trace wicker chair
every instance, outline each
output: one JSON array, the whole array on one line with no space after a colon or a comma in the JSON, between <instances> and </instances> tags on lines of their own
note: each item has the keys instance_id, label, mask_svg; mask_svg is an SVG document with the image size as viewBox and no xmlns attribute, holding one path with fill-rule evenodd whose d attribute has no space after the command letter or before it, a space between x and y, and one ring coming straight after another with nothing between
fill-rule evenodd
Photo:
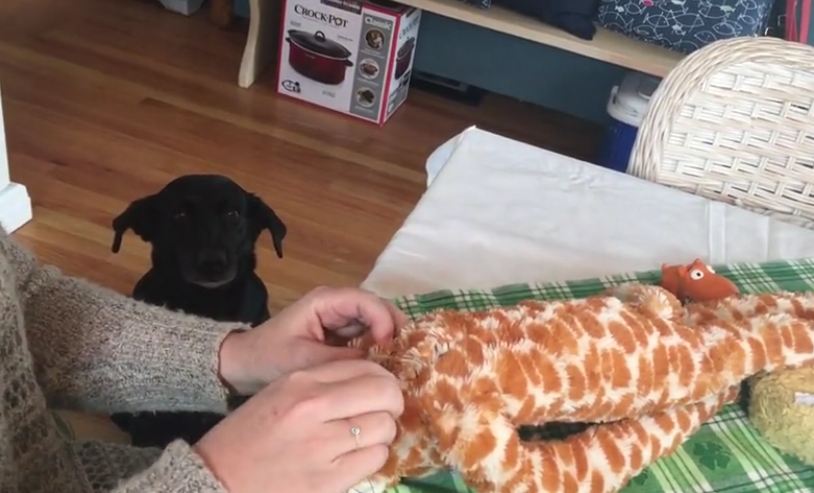
<instances>
[{"instance_id":1,"label":"wicker chair","mask_svg":"<svg viewBox=\"0 0 814 493\"><path fill-rule=\"evenodd\" d=\"M806 226L814 228L814 47L767 37L736 39L716 42L686 57L662 82L653 97L633 148L629 170L635 176Z\"/></svg>"}]
</instances>

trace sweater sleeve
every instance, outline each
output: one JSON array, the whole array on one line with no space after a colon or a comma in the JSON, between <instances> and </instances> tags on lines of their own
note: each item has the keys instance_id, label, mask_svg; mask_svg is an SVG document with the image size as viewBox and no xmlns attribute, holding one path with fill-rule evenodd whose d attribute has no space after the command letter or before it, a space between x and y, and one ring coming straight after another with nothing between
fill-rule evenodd
<instances>
[{"instance_id":1,"label":"sweater sleeve","mask_svg":"<svg viewBox=\"0 0 814 493\"><path fill-rule=\"evenodd\" d=\"M151 410L200 411L226 412L228 391L218 374L220 345L228 333L249 328L241 324L220 323L145 304L83 280L65 275L54 267L40 265L33 255L19 247L0 229L0 251L12 264L37 377L50 405L106 413Z\"/></svg>"},{"instance_id":2,"label":"sweater sleeve","mask_svg":"<svg viewBox=\"0 0 814 493\"><path fill-rule=\"evenodd\" d=\"M205 465L202 459L184 441L177 441L170 444L154 464L132 477L119 484L112 493L139 493L147 491L157 493L227 493L225 488Z\"/></svg>"},{"instance_id":3,"label":"sweater sleeve","mask_svg":"<svg viewBox=\"0 0 814 493\"><path fill-rule=\"evenodd\" d=\"M169 444L164 450L149 448L138 448L126 445L92 442L84 442L77 444L76 451L85 474L95 493L139 493L143 492L168 493L227 493L225 488L190 445L180 439Z\"/></svg>"}]
</instances>

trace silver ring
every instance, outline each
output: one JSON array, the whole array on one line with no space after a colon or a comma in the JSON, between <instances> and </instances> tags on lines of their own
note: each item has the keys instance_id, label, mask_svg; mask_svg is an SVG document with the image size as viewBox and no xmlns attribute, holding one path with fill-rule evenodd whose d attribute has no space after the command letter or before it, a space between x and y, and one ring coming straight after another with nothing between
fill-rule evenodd
<instances>
[{"instance_id":1,"label":"silver ring","mask_svg":"<svg viewBox=\"0 0 814 493\"><path fill-rule=\"evenodd\" d=\"M353 437L354 437L356 444L357 448L360 448L360 442L361 428L358 426L354 425L350 428L350 432Z\"/></svg>"}]
</instances>

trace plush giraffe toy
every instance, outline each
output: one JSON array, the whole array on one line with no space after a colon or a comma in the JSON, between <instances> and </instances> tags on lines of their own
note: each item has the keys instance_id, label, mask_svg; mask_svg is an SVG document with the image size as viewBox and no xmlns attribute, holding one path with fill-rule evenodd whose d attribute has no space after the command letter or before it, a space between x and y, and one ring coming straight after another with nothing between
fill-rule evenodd
<instances>
[{"instance_id":1,"label":"plush giraffe toy","mask_svg":"<svg viewBox=\"0 0 814 493\"><path fill-rule=\"evenodd\" d=\"M355 487L353 491L379 493L406 477L420 477L445 468L455 468L477 492L547 493L616 492L647 466L673 451L726 404L736 399L741 381L758 372L814 364L814 294L741 295L705 303L691 303L684 306L670 292L660 287L628 284L587 299L547 302L523 302L516 306L469 313L443 310L426 316L402 329L389 347L369 347L369 355L401 379L406 403L388 461L379 473ZM522 442L516 432L519 426L553 423L591 423L585 431L561 440Z\"/></svg>"}]
</instances>

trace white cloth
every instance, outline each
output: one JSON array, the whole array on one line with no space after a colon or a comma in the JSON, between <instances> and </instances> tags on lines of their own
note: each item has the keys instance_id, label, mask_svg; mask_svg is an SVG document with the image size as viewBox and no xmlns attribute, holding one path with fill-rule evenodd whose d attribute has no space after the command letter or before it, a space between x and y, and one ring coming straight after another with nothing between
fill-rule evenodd
<instances>
[{"instance_id":1,"label":"white cloth","mask_svg":"<svg viewBox=\"0 0 814 493\"><path fill-rule=\"evenodd\" d=\"M446 289L488 288L513 283L556 281L599 277L631 271L658 269L662 263L688 263L697 258L713 264L799 258L814 255L814 231L803 228L577 160L476 129L470 128L437 150L428 161L428 189L378 259L362 286L387 297Z\"/></svg>"}]
</instances>

